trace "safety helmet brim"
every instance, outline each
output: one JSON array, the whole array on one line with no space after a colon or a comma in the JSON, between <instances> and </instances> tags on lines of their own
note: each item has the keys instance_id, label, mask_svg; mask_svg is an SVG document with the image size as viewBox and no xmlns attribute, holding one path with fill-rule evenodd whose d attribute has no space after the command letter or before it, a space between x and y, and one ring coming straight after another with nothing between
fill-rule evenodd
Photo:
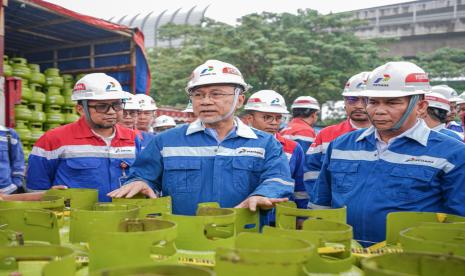
<instances>
[{"instance_id":1,"label":"safety helmet brim","mask_svg":"<svg viewBox=\"0 0 465 276\"><path fill-rule=\"evenodd\" d=\"M76 93L71 96L71 100L73 101L84 100L113 100L118 99L123 100L128 98L127 94L126 93L128 92L120 91L113 91L111 92L107 92L99 94L98 94L91 92L86 92L78 94Z\"/></svg>"},{"instance_id":2,"label":"safety helmet brim","mask_svg":"<svg viewBox=\"0 0 465 276\"><path fill-rule=\"evenodd\" d=\"M382 90L383 93L380 93L380 90L363 90L365 91L360 91L359 95L360 97L379 98L394 98L408 96L419 95L423 95L428 93L431 91L419 90L408 91L390 90Z\"/></svg>"}]
</instances>

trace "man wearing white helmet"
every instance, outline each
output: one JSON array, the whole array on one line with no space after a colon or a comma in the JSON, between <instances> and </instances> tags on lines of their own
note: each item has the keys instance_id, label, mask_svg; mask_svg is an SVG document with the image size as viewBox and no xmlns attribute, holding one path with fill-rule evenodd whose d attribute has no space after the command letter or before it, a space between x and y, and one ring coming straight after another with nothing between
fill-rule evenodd
<instances>
[{"instance_id":1,"label":"man wearing white helmet","mask_svg":"<svg viewBox=\"0 0 465 276\"><path fill-rule=\"evenodd\" d=\"M315 185L315 181L317 180L327 148L330 142L342 135L358 129L370 127L371 125L365 110L364 98L360 96L366 85L366 82L370 72L362 72L353 76L348 80L342 93L344 100L345 108L347 119L338 124L329 126L324 128L319 132L314 141L306 153L304 171L304 180L307 191L312 195Z\"/></svg>"},{"instance_id":2,"label":"man wearing white helmet","mask_svg":"<svg viewBox=\"0 0 465 276\"><path fill-rule=\"evenodd\" d=\"M158 109L154 100L151 96L143 94L136 94L135 97L139 102L141 108L138 114L137 129L143 132L151 132L151 126L153 121L155 117L155 111Z\"/></svg>"},{"instance_id":3,"label":"man wearing white helmet","mask_svg":"<svg viewBox=\"0 0 465 276\"><path fill-rule=\"evenodd\" d=\"M138 134L136 138L136 145L137 153L144 149L153 138L154 136L153 130L151 128L152 123L155 117L155 112L157 109L156 103L152 97L144 94L137 94L133 97L139 102L140 110L138 111L136 129L137 129L136 133Z\"/></svg>"},{"instance_id":4,"label":"man wearing white helmet","mask_svg":"<svg viewBox=\"0 0 465 276\"><path fill-rule=\"evenodd\" d=\"M165 115L161 115L155 119L155 122L154 127L155 133L159 133L172 128L176 127L176 123L173 117Z\"/></svg>"},{"instance_id":5,"label":"man wearing white helmet","mask_svg":"<svg viewBox=\"0 0 465 276\"><path fill-rule=\"evenodd\" d=\"M438 93L442 95L447 98L450 104L450 110L446 122L446 128L457 132L463 135L463 129L460 123L455 122L457 115L457 108L459 103L463 102L463 99L459 97L455 89L452 88L447 85L437 85L432 87L432 92Z\"/></svg>"},{"instance_id":6,"label":"man wearing white helmet","mask_svg":"<svg viewBox=\"0 0 465 276\"><path fill-rule=\"evenodd\" d=\"M124 101L123 110L123 114L122 118L119 122L119 124L130 129L131 129L135 130L138 116L138 112L139 112L141 108L139 104L139 102L133 94L129 93L127 93L127 97Z\"/></svg>"},{"instance_id":7,"label":"man wearing white helmet","mask_svg":"<svg viewBox=\"0 0 465 276\"><path fill-rule=\"evenodd\" d=\"M425 99L428 103L428 107L425 113L419 116L424 120L428 127L434 130L444 134L460 141L464 140L463 134L462 136L457 132L447 129L445 124L447 119L448 114L450 111L450 104L446 97L441 94L434 92L425 95Z\"/></svg>"},{"instance_id":8,"label":"man wearing white helmet","mask_svg":"<svg viewBox=\"0 0 465 276\"><path fill-rule=\"evenodd\" d=\"M316 135L313 126L318 120L318 113L320 109L319 103L315 98L308 96L301 96L295 99L291 107L293 119L289 122L288 126L281 131L281 135L288 139L294 140L300 144L305 152L306 152L313 141Z\"/></svg>"},{"instance_id":9,"label":"man wearing white helmet","mask_svg":"<svg viewBox=\"0 0 465 276\"><path fill-rule=\"evenodd\" d=\"M283 114L287 114L290 112L287 109L284 98L278 93L272 90L261 90L251 95L248 100L244 108L246 114L246 119L249 124L256 129L270 133L280 142L287 157L289 164L292 178L294 179L295 185L293 197L290 198L295 201L298 208L306 208L308 201L308 196L303 181L303 174L304 154L300 145L296 142L285 138L279 134L279 128ZM274 217L271 217L271 221L274 221Z\"/></svg>"},{"instance_id":10,"label":"man wearing white helmet","mask_svg":"<svg viewBox=\"0 0 465 276\"><path fill-rule=\"evenodd\" d=\"M72 100L77 101L76 110L82 116L78 121L47 131L35 144L29 157L26 186L28 190L46 190L52 187L71 188L88 188L99 189L99 201L108 201L107 193L119 187L127 179L128 170L134 159L135 151L134 143L135 135L133 131L117 124L118 119L122 116L123 101L127 96L117 80L103 73L93 73L85 76L76 83L73 89Z\"/></svg>"},{"instance_id":11,"label":"man wearing white helmet","mask_svg":"<svg viewBox=\"0 0 465 276\"><path fill-rule=\"evenodd\" d=\"M127 185L109 194L113 197L131 197L137 193L141 192L151 197L156 197L154 190L163 195L172 197L174 214L195 214L198 203L216 201L223 207L235 207L249 208L255 211L257 207L270 208L277 202L286 201L294 189L294 183L291 177L286 158L278 141L272 136L266 133L251 129L234 116L234 112L244 104L244 94L248 87L239 70L233 65L216 60L209 60L194 70L186 88L193 105L193 110L198 119L191 124L181 126L157 135L136 160Z\"/></svg>"},{"instance_id":12,"label":"man wearing white helmet","mask_svg":"<svg viewBox=\"0 0 465 276\"><path fill-rule=\"evenodd\" d=\"M347 220L354 230L354 238L367 245L385 240L386 217L389 212L404 211L439 212L465 215L465 158L465 144L430 129L418 116L426 111L428 104L424 99L424 94L430 91L428 76L421 68L410 62L389 62L375 69L368 78L366 89L359 95L367 98L366 111L373 126L369 128L353 131L337 138L328 146L321 172L315 184L315 198L311 198L313 208L336 207L347 206Z\"/></svg>"}]
</instances>

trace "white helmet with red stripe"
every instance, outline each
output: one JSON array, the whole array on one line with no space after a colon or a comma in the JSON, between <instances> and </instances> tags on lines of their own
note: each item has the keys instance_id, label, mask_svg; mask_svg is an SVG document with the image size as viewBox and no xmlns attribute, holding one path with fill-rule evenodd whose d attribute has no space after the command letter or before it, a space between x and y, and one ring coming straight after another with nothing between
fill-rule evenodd
<instances>
[{"instance_id":1,"label":"white helmet with red stripe","mask_svg":"<svg viewBox=\"0 0 465 276\"><path fill-rule=\"evenodd\" d=\"M366 90L360 92L360 96L369 97L400 97L425 94L430 92L431 90L428 77L424 70L413 63L400 61L402 62L389 62L373 70L367 80Z\"/></svg>"},{"instance_id":2,"label":"white helmet with red stripe","mask_svg":"<svg viewBox=\"0 0 465 276\"><path fill-rule=\"evenodd\" d=\"M246 104L243 110L253 110L262 112L279 113L284 114L288 114L289 112L287 109L285 101L283 97L278 93L272 90L261 90L251 95Z\"/></svg>"},{"instance_id":3,"label":"white helmet with red stripe","mask_svg":"<svg viewBox=\"0 0 465 276\"><path fill-rule=\"evenodd\" d=\"M449 102L463 102L463 99L458 96L458 94L455 89L452 88L447 85L436 85L431 88L433 93L434 92L441 94L449 100Z\"/></svg>"},{"instance_id":4,"label":"white helmet with red stripe","mask_svg":"<svg viewBox=\"0 0 465 276\"><path fill-rule=\"evenodd\" d=\"M114 78L110 76L103 73L92 73L86 75L77 81L73 89L71 99L72 101L87 100L103 100L124 99L128 96L125 91L123 91L121 86L119 82Z\"/></svg>"},{"instance_id":5,"label":"white helmet with red stripe","mask_svg":"<svg viewBox=\"0 0 465 276\"><path fill-rule=\"evenodd\" d=\"M231 84L241 86L244 93L250 86L245 82L241 73L234 65L217 60L208 60L203 64L197 67L192 73L189 81L186 88L186 92L190 93L194 88L207 85L222 84Z\"/></svg>"},{"instance_id":6,"label":"white helmet with red stripe","mask_svg":"<svg viewBox=\"0 0 465 276\"><path fill-rule=\"evenodd\" d=\"M432 107L440 109L445 110L448 112L450 112L450 103L448 99L443 95L439 93L435 92L433 92L425 95L425 99L428 103L429 107Z\"/></svg>"},{"instance_id":7,"label":"white helmet with red stripe","mask_svg":"<svg viewBox=\"0 0 465 276\"><path fill-rule=\"evenodd\" d=\"M349 96L358 97L360 96L360 92L364 90L365 89L367 80L371 72L361 72L351 77L347 82L343 91L342 96L347 97Z\"/></svg>"},{"instance_id":8,"label":"white helmet with red stripe","mask_svg":"<svg viewBox=\"0 0 465 276\"><path fill-rule=\"evenodd\" d=\"M291 110L295 108L308 108L313 109L320 110L320 107L318 101L314 98L310 96L298 96L300 97L296 98L291 106Z\"/></svg>"}]
</instances>

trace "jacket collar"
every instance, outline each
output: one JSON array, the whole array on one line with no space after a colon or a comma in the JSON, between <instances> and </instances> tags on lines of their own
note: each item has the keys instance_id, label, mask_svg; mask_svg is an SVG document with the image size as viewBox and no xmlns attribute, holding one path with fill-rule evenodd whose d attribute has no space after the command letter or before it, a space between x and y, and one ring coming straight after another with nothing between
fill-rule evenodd
<instances>
[{"instance_id":1,"label":"jacket collar","mask_svg":"<svg viewBox=\"0 0 465 276\"><path fill-rule=\"evenodd\" d=\"M258 138L254 131L248 126L243 123L239 118L235 117L234 120L234 124L236 127L236 135L244 138L251 139L256 139ZM186 135L190 135L197 132L204 131L205 131L205 127L202 122L198 119L197 119L188 126L186 133Z\"/></svg>"},{"instance_id":2,"label":"jacket collar","mask_svg":"<svg viewBox=\"0 0 465 276\"><path fill-rule=\"evenodd\" d=\"M97 137L92 131L85 118L85 116L81 116L79 120L76 123L76 128L74 129L76 138L82 138ZM127 140L131 139L130 134L129 136L129 131L125 131L122 126L116 124L114 128L115 128L115 135L114 140Z\"/></svg>"},{"instance_id":3,"label":"jacket collar","mask_svg":"<svg viewBox=\"0 0 465 276\"><path fill-rule=\"evenodd\" d=\"M426 147L429 136L431 129L428 128L425 122L421 119L420 118L414 126L403 133L400 135L407 137L416 141L422 145ZM365 130L355 141L359 142L364 139L368 139L371 141L375 141L375 132L376 130L374 126L371 126L371 127Z\"/></svg>"}]
</instances>

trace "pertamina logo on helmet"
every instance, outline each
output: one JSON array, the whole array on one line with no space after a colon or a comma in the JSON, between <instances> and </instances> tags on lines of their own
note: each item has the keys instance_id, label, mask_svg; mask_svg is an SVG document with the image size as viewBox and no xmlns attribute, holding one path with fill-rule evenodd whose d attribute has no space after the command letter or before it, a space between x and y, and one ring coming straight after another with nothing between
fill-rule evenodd
<instances>
[{"instance_id":1,"label":"pertamina logo on helmet","mask_svg":"<svg viewBox=\"0 0 465 276\"><path fill-rule=\"evenodd\" d=\"M109 82L107 85L105 90L108 91L116 91L116 84L113 82Z\"/></svg>"},{"instance_id":2,"label":"pertamina logo on helmet","mask_svg":"<svg viewBox=\"0 0 465 276\"><path fill-rule=\"evenodd\" d=\"M276 98L272 100L270 104L271 105L280 105L280 101L279 98Z\"/></svg>"},{"instance_id":3,"label":"pertamina logo on helmet","mask_svg":"<svg viewBox=\"0 0 465 276\"><path fill-rule=\"evenodd\" d=\"M388 87L389 85L388 83L391 78L392 77L388 74L383 74L383 77L379 77L373 82L373 86L377 86Z\"/></svg>"},{"instance_id":4,"label":"pertamina logo on helmet","mask_svg":"<svg viewBox=\"0 0 465 276\"><path fill-rule=\"evenodd\" d=\"M200 73L200 76L212 75L216 75L214 71L213 73L214 67L212 66L208 66L208 67L203 69Z\"/></svg>"}]
</instances>

